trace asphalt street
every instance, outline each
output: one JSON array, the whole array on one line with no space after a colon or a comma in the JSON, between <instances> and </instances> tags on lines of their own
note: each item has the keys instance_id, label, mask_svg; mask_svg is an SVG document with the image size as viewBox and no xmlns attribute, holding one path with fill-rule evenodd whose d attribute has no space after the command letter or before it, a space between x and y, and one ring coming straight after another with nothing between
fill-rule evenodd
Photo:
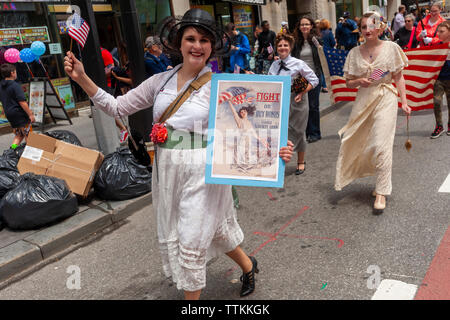
<instances>
[{"instance_id":1,"label":"asphalt street","mask_svg":"<svg viewBox=\"0 0 450 320\"><path fill-rule=\"evenodd\" d=\"M431 110L414 113L410 121L412 149L409 153L404 147L406 136L406 119L399 110L394 148L393 173L393 193L387 199L387 208L381 216L372 215L374 177L359 179L339 192L334 190L335 167L340 143L337 132L347 121L352 106L348 103L338 110L323 117L321 124L323 140L308 145L306 153L306 170L303 175L295 176L296 157L287 165L284 189L237 187L241 206L237 214L245 236L242 248L257 258L260 272L257 276L257 289L248 299L371 299L376 290L367 284L375 265L381 272L381 279L392 279L420 286L449 225L450 217L450 194L437 192L450 171L450 136L444 135L434 141L429 137L434 128L434 116ZM182 299L183 295L163 274L160 260L154 212L152 206L141 209L128 218L121 227L109 233L0 291L0 299ZM210 261L207 271L207 284L201 299L239 300L240 272L226 255ZM74 281L74 274L79 274L78 282Z\"/></svg>"}]
</instances>

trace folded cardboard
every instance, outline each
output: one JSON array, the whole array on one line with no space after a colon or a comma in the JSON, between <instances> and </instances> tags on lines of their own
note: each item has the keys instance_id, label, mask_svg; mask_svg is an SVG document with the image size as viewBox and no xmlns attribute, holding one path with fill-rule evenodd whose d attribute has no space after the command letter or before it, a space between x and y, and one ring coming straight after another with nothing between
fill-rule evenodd
<instances>
[{"instance_id":1,"label":"folded cardboard","mask_svg":"<svg viewBox=\"0 0 450 320\"><path fill-rule=\"evenodd\" d=\"M104 158L103 154L97 151L67 143L42 134L30 133L28 137L27 144L17 166L21 175L28 172L60 178L66 181L71 191L82 196L86 196L92 186L96 172L97 172Z\"/></svg>"}]
</instances>

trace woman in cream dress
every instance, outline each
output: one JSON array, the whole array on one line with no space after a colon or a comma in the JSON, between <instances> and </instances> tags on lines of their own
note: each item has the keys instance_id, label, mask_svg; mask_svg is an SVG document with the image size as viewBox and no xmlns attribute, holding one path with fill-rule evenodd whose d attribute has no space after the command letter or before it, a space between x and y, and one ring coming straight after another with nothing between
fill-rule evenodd
<instances>
[{"instance_id":1,"label":"woman in cream dress","mask_svg":"<svg viewBox=\"0 0 450 320\"><path fill-rule=\"evenodd\" d=\"M405 83L402 73L402 69L407 66L408 61L406 56L398 45L392 42L379 40L378 36L382 26L379 17L376 13L365 13L360 22L360 28L365 40L364 44L351 50L348 55L343 70L349 88L359 88L348 123L339 132L342 141L337 162L335 189L340 190L357 178L376 175L376 186L373 194L376 198L374 205L374 213L382 213L386 204L385 196L390 195L392 190L391 176L392 170L392 157L398 107L397 90L401 98L402 109L409 115L411 110L407 103L405 91ZM380 71L385 75L380 79L372 79L371 76L375 70ZM393 85L391 81L395 81L397 89Z\"/></svg>"}]
</instances>

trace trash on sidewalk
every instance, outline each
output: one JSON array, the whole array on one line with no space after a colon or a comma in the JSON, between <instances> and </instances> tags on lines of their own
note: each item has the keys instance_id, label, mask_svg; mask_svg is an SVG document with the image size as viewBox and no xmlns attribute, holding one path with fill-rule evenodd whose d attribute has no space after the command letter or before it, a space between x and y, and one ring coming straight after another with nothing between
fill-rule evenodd
<instances>
[{"instance_id":1,"label":"trash on sidewalk","mask_svg":"<svg viewBox=\"0 0 450 320\"><path fill-rule=\"evenodd\" d=\"M42 134L30 133L26 146L17 166L21 175L28 172L55 177L65 180L71 191L83 197L87 196L92 186L96 172L101 165L104 158L103 154L97 151L67 143Z\"/></svg>"},{"instance_id":2,"label":"trash on sidewalk","mask_svg":"<svg viewBox=\"0 0 450 320\"><path fill-rule=\"evenodd\" d=\"M0 168L3 169L8 169L17 170L17 164L19 160L19 157L14 149L6 149L0 157Z\"/></svg>"},{"instance_id":3,"label":"trash on sidewalk","mask_svg":"<svg viewBox=\"0 0 450 320\"><path fill-rule=\"evenodd\" d=\"M0 199L9 191L14 188L17 184L18 180L20 176L19 172L15 169L4 168L0 168Z\"/></svg>"},{"instance_id":4,"label":"trash on sidewalk","mask_svg":"<svg viewBox=\"0 0 450 320\"><path fill-rule=\"evenodd\" d=\"M60 221L73 215L78 211L78 205L76 196L70 190L67 184L64 180L58 178L41 175L36 175L32 173L27 173L20 177L16 187L8 192L6 194L0 203L0 219L10 230L27 230L40 228Z\"/></svg>"},{"instance_id":5,"label":"trash on sidewalk","mask_svg":"<svg viewBox=\"0 0 450 320\"><path fill-rule=\"evenodd\" d=\"M101 199L108 200L124 200L134 198L145 194L151 191L151 183L152 175L146 167L137 162L128 148L123 147L106 156L94 180L94 189L96 193Z\"/></svg>"},{"instance_id":6,"label":"trash on sidewalk","mask_svg":"<svg viewBox=\"0 0 450 320\"><path fill-rule=\"evenodd\" d=\"M76 145L82 147L82 145L80 141L76 135L72 132L67 130L52 130L54 131L45 132L44 134L59 140Z\"/></svg>"}]
</instances>

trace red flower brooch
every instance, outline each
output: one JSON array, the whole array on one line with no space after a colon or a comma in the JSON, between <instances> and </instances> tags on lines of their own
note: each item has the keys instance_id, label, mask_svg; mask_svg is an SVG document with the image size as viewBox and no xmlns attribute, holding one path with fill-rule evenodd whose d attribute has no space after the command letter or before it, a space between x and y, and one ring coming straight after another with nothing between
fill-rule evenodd
<instances>
[{"instance_id":1,"label":"red flower brooch","mask_svg":"<svg viewBox=\"0 0 450 320\"><path fill-rule=\"evenodd\" d=\"M165 143L168 137L168 133L167 129L164 124L159 123L155 123L152 128L152 130L150 136L151 141L155 144L161 144Z\"/></svg>"}]
</instances>

